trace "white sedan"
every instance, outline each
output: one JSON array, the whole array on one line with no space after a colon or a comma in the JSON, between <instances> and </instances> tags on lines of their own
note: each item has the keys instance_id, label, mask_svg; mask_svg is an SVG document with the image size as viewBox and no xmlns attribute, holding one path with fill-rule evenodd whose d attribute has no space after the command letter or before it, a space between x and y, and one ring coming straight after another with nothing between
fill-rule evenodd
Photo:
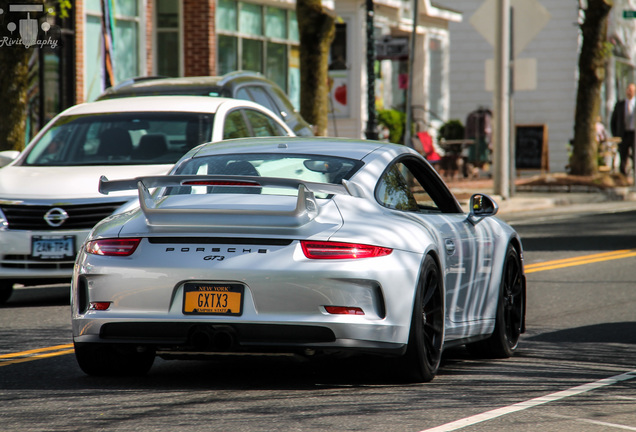
<instances>
[{"instance_id":1,"label":"white sedan","mask_svg":"<svg viewBox=\"0 0 636 432\"><path fill-rule=\"evenodd\" d=\"M255 136L293 136L291 129L268 109L249 101L202 96L158 96L115 99L77 105L61 113L46 126L14 161L0 169L0 303L10 298L14 284L39 284L70 281L76 252L91 228L104 217L137 205L136 193L125 191L107 197L96 192L100 175L116 178L167 173L177 160L193 147L204 142Z\"/></svg>"},{"instance_id":2,"label":"white sedan","mask_svg":"<svg viewBox=\"0 0 636 432\"><path fill-rule=\"evenodd\" d=\"M404 146L376 142L327 138L263 138L202 145L184 156L169 175L100 181L100 191L108 195L137 189L141 208L109 217L95 227L78 253L72 284L72 323L76 357L82 370L91 375L136 374L148 372L156 355L170 358L214 353L291 352L297 354L359 352L400 357L404 374L414 381L429 381L437 374L443 348L464 344L479 355L508 358L513 352L525 327L525 281L521 240L512 228L494 217L498 206L487 195L473 195L467 215L432 167L416 152Z\"/></svg>"}]
</instances>

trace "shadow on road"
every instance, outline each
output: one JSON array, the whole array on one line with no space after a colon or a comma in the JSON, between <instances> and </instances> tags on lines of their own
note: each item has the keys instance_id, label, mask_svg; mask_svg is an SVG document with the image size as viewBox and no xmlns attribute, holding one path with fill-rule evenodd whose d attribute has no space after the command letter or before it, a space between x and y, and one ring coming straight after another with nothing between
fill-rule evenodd
<instances>
[{"instance_id":1,"label":"shadow on road","mask_svg":"<svg viewBox=\"0 0 636 432\"><path fill-rule=\"evenodd\" d=\"M617 323L605 323L544 333L527 339L533 341L555 343L593 343L604 344L611 343L636 344L636 322L621 322Z\"/></svg>"},{"instance_id":2,"label":"shadow on road","mask_svg":"<svg viewBox=\"0 0 636 432\"><path fill-rule=\"evenodd\" d=\"M10 367L15 374L1 378L5 389L17 388L42 389L48 388L89 390L96 389L103 391L120 389L188 390L309 390L319 388L355 388L371 386L408 388L422 385L404 380L400 365L391 359L371 356L333 357L305 357L290 355L221 355L189 360L167 360L158 357L148 375L141 377L90 377L81 372L72 354L60 357L54 366L49 362L46 369L35 369L27 363ZM462 346L445 351L438 377L426 387L437 390L442 386L456 386L467 380L491 385L502 380L517 391L530 380L553 383L567 388L570 384L591 381L616 374L618 370L636 370L636 321L595 325L549 332L522 338L518 352L511 359L483 359L474 357ZM0 376L9 369L0 370ZM29 374L26 380L21 374Z\"/></svg>"},{"instance_id":3,"label":"shadow on road","mask_svg":"<svg viewBox=\"0 0 636 432\"><path fill-rule=\"evenodd\" d=\"M15 287L8 301L4 304L0 304L0 308L58 306L69 305L70 297L70 288L69 284L56 284L56 285L22 287Z\"/></svg>"},{"instance_id":4,"label":"shadow on road","mask_svg":"<svg viewBox=\"0 0 636 432\"><path fill-rule=\"evenodd\" d=\"M550 221L537 224L529 224L516 227L522 239L525 252L556 251L599 251L625 249L633 249L636 242L634 212L586 215L570 219L565 224L563 220Z\"/></svg>"}]
</instances>

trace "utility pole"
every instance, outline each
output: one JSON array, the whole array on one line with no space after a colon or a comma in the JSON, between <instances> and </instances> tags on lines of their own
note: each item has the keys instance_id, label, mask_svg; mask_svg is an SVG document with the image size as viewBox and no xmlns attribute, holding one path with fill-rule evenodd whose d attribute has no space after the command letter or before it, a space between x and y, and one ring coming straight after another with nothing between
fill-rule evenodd
<instances>
[{"instance_id":1,"label":"utility pole","mask_svg":"<svg viewBox=\"0 0 636 432\"><path fill-rule=\"evenodd\" d=\"M406 118L404 136L404 145L412 148L413 144L411 139L412 119L412 104L413 82L414 63L416 48L416 43L418 19L419 12L418 11L418 6L419 0L414 0L413 13L413 25L411 34L409 55L408 60L408 81L406 107Z\"/></svg>"},{"instance_id":2,"label":"utility pole","mask_svg":"<svg viewBox=\"0 0 636 432\"><path fill-rule=\"evenodd\" d=\"M494 133L495 143L493 158L494 192L505 200L510 197L510 82L510 0L497 0L495 51L495 77L494 106L495 128Z\"/></svg>"},{"instance_id":3,"label":"utility pole","mask_svg":"<svg viewBox=\"0 0 636 432\"><path fill-rule=\"evenodd\" d=\"M367 127L365 133L366 139L373 140L377 140L379 137L377 129L377 124L375 102L375 46L374 23L374 5L373 0L366 0L366 22L367 52L367 110L368 114L367 123Z\"/></svg>"}]
</instances>

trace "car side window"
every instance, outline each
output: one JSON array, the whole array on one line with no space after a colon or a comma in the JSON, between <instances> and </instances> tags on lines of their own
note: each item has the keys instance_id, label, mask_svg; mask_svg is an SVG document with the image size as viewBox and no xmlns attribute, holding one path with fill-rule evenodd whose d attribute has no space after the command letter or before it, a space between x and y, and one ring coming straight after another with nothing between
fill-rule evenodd
<instances>
[{"instance_id":1,"label":"car side window","mask_svg":"<svg viewBox=\"0 0 636 432\"><path fill-rule=\"evenodd\" d=\"M283 117L284 117L294 112L295 110L294 106L290 103L286 95L280 88L276 87L270 87L268 90L270 91L270 95L274 100L274 101L279 108L278 109L281 113Z\"/></svg>"},{"instance_id":2,"label":"car side window","mask_svg":"<svg viewBox=\"0 0 636 432\"><path fill-rule=\"evenodd\" d=\"M380 203L389 208L405 211L438 211L440 210L427 190L405 164L401 162L397 162L385 171L378 184L376 191L376 196Z\"/></svg>"},{"instance_id":3,"label":"car side window","mask_svg":"<svg viewBox=\"0 0 636 432\"><path fill-rule=\"evenodd\" d=\"M248 120L251 125L253 133L253 136L259 137L270 136L282 136L286 135L285 130L271 118L261 112L250 109L245 109L244 111Z\"/></svg>"},{"instance_id":4,"label":"car side window","mask_svg":"<svg viewBox=\"0 0 636 432\"><path fill-rule=\"evenodd\" d=\"M269 96L264 88L259 86L250 86L243 89L239 90L239 93L244 90L247 90L251 96L251 100L265 107L270 110L275 114L280 117L281 115L279 108L275 104Z\"/></svg>"},{"instance_id":5,"label":"car side window","mask_svg":"<svg viewBox=\"0 0 636 432\"><path fill-rule=\"evenodd\" d=\"M223 129L223 139L242 138L251 136L249 128L241 111L242 110L234 110L229 113L226 117Z\"/></svg>"}]
</instances>

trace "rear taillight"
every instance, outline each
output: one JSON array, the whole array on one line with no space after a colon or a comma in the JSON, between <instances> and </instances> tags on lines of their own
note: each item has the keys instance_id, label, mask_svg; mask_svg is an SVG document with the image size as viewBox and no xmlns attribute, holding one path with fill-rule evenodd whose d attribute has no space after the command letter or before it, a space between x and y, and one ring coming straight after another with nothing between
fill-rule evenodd
<instances>
[{"instance_id":1,"label":"rear taillight","mask_svg":"<svg viewBox=\"0 0 636 432\"><path fill-rule=\"evenodd\" d=\"M355 259L377 257L389 255L393 249L382 247L358 244L337 242L321 241L301 241L302 250L306 257L312 259Z\"/></svg>"},{"instance_id":2,"label":"rear taillight","mask_svg":"<svg viewBox=\"0 0 636 432\"><path fill-rule=\"evenodd\" d=\"M141 240L140 238L123 238L121 239L101 239L88 242L85 247L85 251L90 254L106 256L129 256L136 250Z\"/></svg>"}]
</instances>

